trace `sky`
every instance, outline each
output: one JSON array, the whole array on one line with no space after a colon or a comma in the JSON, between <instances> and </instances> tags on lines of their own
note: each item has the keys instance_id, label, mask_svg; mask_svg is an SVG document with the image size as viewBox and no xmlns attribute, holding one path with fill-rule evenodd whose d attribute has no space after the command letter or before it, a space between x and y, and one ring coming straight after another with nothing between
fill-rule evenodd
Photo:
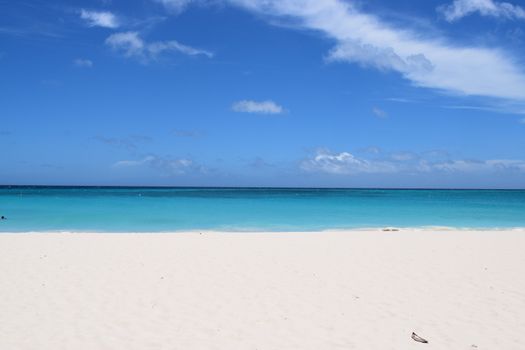
<instances>
[{"instance_id":1,"label":"sky","mask_svg":"<svg viewBox=\"0 0 525 350\"><path fill-rule=\"evenodd\" d=\"M0 184L200 186L499 188L525 188L525 0L481 0L102 0L82 1L0 0Z\"/></svg>"}]
</instances>

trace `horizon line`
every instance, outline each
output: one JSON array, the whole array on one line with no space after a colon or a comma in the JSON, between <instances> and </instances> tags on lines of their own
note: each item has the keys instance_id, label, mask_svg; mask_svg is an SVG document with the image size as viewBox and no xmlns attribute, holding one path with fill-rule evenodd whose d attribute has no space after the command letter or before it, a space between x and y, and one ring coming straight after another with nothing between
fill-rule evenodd
<instances>
[{"instance_id":1,"label":"horizon line","mask_svg":"<svg viewBox=\"0 0 525 350\"><path fill-rule=\"evenodd\" d=\"M192 186L152 185L44 185L40 184L22 185L0 184L0 189L19 188L28 188L32 187L39 188L134 188L157 189L252 189L299 190L446 190L455 191L453 190L472 191L525 191L525 187L519 188L477 188L455 187L323 187L316 187L300 186L296 187L286 186Z\"/></svg>"}]
</instances>

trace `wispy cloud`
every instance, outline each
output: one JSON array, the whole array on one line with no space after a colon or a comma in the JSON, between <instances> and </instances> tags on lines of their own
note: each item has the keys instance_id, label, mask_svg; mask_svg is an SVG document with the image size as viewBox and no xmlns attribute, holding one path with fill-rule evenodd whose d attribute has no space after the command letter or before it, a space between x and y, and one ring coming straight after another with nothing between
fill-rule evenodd
<instances>
[{"instance_id":1,"label":"wispy cloud","mask_svg":"<svg viewBox=\"0 0 525 350\"><path fill-rule=\"evenodd\" d=\"M125 137L116 137L96 136L92 138L92 139L101 143L112 147L121 148L125 149L131 152L137 151L139 145L152 141L151 137L142 135L132 135Z\"/></svg>"},{"instance_id":2,"label":"wispy cloud","mask_svg":"<svg viewBox=\"0 0 525 350\"><path fill-rule=\"evenodd\" d=\"M453 173L457 172L462 173L495 173L503 171L525 173L525 160L505 159L480 160L460 159L436 159L429 154L423 154L419 155L408 152L395 153L383 158L368 158L358 157L349 152L334 153L325 149L321 149L309 157L303 160L300 164L301 169L308 172L324 173L338 175L374 174L395 173L425 173L432 172Z\"/></svg>"},{"instance_id":3,"label":"wispy cloud","mask_svg":"<svg viewBox=\"0 0 525 350\"><path fill-rule=\"evenodd\" d=\"M364 148L360 149L360 153L361 152L369 154L377 154L381 153L381 149L378 147L372 146L371 146Z\"/></svg>"},{"instance_id":4,"label":"wispy cloud","mask_svg":"<svg viewBox=\"0 0 525 350\"><path fill-rule=\"evenodd\" d=\"M151 55L155 56L165 51L176 51L184 54L189 56L202 55L206 56L210 58L214 55L212 52L200 49L197 49L190 46L184 45L174 40L169 41L165 41L155 42L148 44L147 48Z\"/></svg>"},{"instance_id":5,"label":"wispy cloud","mask_svg":"<svg viewBox=\"0 0 525 350\"><path fill-rule=\"evenodd\" d=\"M0 27L0 34L10 35L23 38L29 38L44 37L58 39L64 37L57 25L48 25L47 23L43 23L32 21L31 25L24 25L22 24L18 27Z\"/></svg>"},{"instance_id":6,"label":"wispy cloud","mask_svg":"<svg viewBox=\"0 0 525 350\"><path fill-rule=\"evenodd\" d=\"M91 60L87 59L78 58L73 61L73 62L75 66L80 67L90 68L93 67L93 63Z\"/></svg>"},{"instance_id":7,"label":"wispy cloud","mask_svg":"<svg viewBox=\"0 0 525 350\"><path fill-rule=\"evenodd\" d=\"M143 158L138 160L124 160L118 161L113 164L114 167L131 167L138 166L149 163L155 159L155 157L151 156L147 156Z\"/></svg>"},{"instance_id":8,"label":"wispy cloud","mask_svg":"<svg viewBox=\"0 0 525 350\"><path fill-rule=\"evenodd\" d=\"M415 154L410 152L396 152L392 154L391 153L390 157L392 160L401 162L414 160L415 159L419 157Z\"/></svg>"},{"instance_id":9,"label":"wispy cloud","mask_svg":"<svg viewBox=\"0 0 525 350\"><path fill-rule=\"evenodd\" d=\"M118 28L120 25L119 19L113 13L106 11L92 11L81 9L80 13L80 17L85 20L88 26L93 27L97 26L107 28Z\"/></svg>"},{"instance_id":10,"label":"wispy cloud","mask_svg":"<svg viewBox=\"0 0 525 350\"><path fill-rule=\"evenodd\" d=\"M476 13L483 16L495 17L509 19L525 19L525 9L517 5L506 2L501 2L490 0L454 0L451 4L438 7L438 11L444 16L447 21L453 22L470 15Z\"/></svg>"},{"instance_id":11,"label":"wispy cloud","mask_svg":"<svg viewBox=\"0 0 525 350\"><path fill-rule=\"evenodd\" d=\"M190 3L195 2L195 0L153 0L156 2L163 4L167 9L173 13L177 14L182 12Z\"/></svg>"},{"instance_id":12,"label":"wispy cloud","mask_svg":"<svg viewBox=\"0 0 525 350\"><path fill-rule=\"evenodd\" d=\"M145 157L137 160L123 160L115 162L113 166L117 168L123 168L145 166L161 171L165 175L173 176L178 175L183 175L188 173L205 172L205 169L197 163L190 159L186 158L177 158L163 157L156 155L149 155Z\"/></svg>"},{"instance_id":13,"label":"wispy cloud","mask_svg":"<svg viewBox=\"0 0 525 350\"><path fill-rule=\"evenodd\" d=\"M454 105L443 105L439 107L447 109L465 110L469 110L484 111L493 113L512 114L525 115L525 105L519 102L505 101L492 101L475 101L471 104L467 104L463 105L462 104Z\"/></svg>"},{"instance_id":14,"label":"wispy cloud","mask_svg":"<svg viewBox=\"0 0 525 350\"><path fill-rule=\"evenodd\" d=\"M374 15L363 12L352 3L340 0L306 0L302 1L290 0L230 0L229 2L256 13L290 22L289 26L321 32L327 37L335 41L336 45L328 54L326 58L328 62L340 62L355 63L382 70L394 70L417 86L436 89L453 94L487 96L506 99L525 100L525 74L511 54L500 49L453 44L444 37L429 36L398 24L389 23Z\"/></svg>"},{"instance_id":15,"label":"wispy cloud","mask_svg":"<svg viewBox=\"0 0 525 350\"><path fill-rule=\"evenodd\" d=\"M472 173L505 171L503 170L517 171L521 172L525 171L525 161L521 160L500 159L498 160L453 160L448 162L433 164L432 169L450 172L467 172Z\"/></svg>"},{"instance_id":16,"label":"wispy cloud","mask_svg":"<svg viewBox=\"0 0 525 350\"><path fill-rule=\"evenodd\" d=\"M280 114L284 113L284 108L281 106L270 100L262 101L244 100L235 102L232 106L232 110L236 112L248 113L267 114Z\"/></svg>"},{"instance_id":17,"label":"wispy cloud","mask_svg":"<svg viewBox=\"0 0 525 350\"><path fill-rule=\"evenodd\" d=\"M174 40L168 41L162 41L147 43L141 38L138 32L131 31L112 34L106 39L105 43L114 50L122 53L127 57L136 57L144 61L155 59L164 52L176 52L191 56L196 56L201 55L210 58L214 55L212 52L191 47L191 46L184 45Z\"/></svg>"},{"instance_id":18,"label":"wispy cloud","mask_svg":"<svg viewBox=\"0 0 525 350\"><path fill-rule=\"evenodd\" d=\"M406 103L415 103L418 101L411 99L395 97L391 97L384 99L391 102Z\"/></svg>"},{"instance_id":19,"label":"wispy cloud","mask_svg":"<svg viewBox=\"0 0 525 350\"><path fill-rule=\"evenodd\" d=\"M373 107L372 110L373 114L379 118L387 118L388 116L387 112L377 107Z\"/></svg>"}]
</instances>

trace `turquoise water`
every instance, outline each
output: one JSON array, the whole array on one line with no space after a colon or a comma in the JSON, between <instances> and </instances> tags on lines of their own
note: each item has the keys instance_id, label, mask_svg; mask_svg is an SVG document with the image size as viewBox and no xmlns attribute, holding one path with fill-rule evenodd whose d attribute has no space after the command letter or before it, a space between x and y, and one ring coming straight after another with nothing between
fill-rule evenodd
<instances>
[{"instance_id":1,"label":"turquoise water","mask_svg":"<svg viewBox=\"0 0 525 350\"><path fill-rule=\"evenodd\" d=\"M401 190L363 189L285 189L173 188L49 187L25 187L0 187L0 214L9 218L0 222L0 231L4 232L73 230L123 232L196 230L201 229L234 230L309 230L395 226L400 227L441 226L478 228L525 227L525 190Z\"/></svg>"}]
</instances>

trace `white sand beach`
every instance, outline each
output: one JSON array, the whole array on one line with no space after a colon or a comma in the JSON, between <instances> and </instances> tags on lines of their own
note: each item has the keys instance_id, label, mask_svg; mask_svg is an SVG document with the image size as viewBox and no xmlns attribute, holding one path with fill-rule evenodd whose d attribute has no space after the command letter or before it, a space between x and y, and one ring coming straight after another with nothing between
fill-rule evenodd
<instances>
[{"instance_id":1,"label":"white sand beach","mask_svg":"<svg viewBox=\"0 0 525 350\"><path fill-rule=\"evenodd\" d=\"M525 349L525 231L506 231L403 230L399 232L365 231L302 233L225 233L199 232L168 234L37 234L0 234L0 350L73 349L77 350L192 349L367 349L464 349ZM430 342L423 344L410 339L413 331Z\"/></svg>"}]
</instances>

